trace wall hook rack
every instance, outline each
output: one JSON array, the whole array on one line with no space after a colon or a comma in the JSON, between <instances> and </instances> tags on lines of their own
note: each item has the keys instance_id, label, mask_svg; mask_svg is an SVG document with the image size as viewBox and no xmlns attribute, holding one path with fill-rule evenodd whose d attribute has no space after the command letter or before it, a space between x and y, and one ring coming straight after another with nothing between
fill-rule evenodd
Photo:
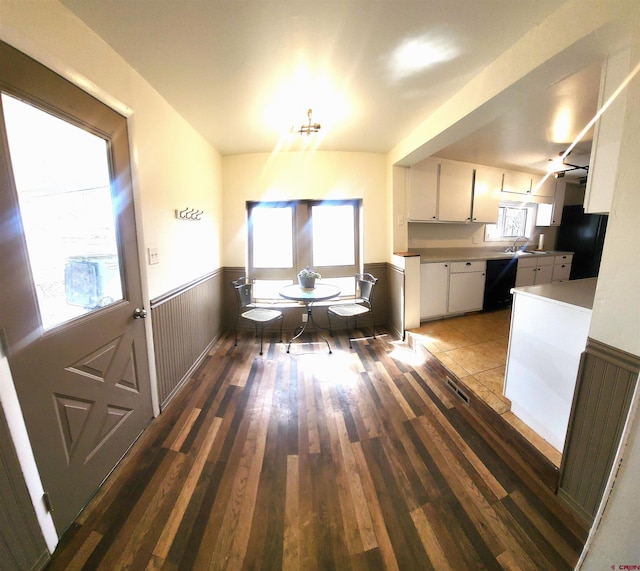
<instances>
[{"instance_id":1,"label":"wall hook rack","mask_svg":"<svg viewBox=\"0 0 640 571\"><path fill-rule=\"evenodd\" d=\"M192 208L188 207L182 210L175 209L175 216L177 219L195 221L199 221L204 213L204 211Z\"/></svg>"}]
</instances>

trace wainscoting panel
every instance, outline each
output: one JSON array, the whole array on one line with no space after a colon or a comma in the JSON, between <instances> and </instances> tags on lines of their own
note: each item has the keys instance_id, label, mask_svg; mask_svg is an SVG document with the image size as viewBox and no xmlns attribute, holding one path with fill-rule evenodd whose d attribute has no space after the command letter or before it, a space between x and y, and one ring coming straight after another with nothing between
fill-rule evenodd
<instances>
[{"instance_id":1,"label":"wainscoting panel","mask_svg":"<svg viewBox=\"0 0 640 571\"><path fill-rule=\"evenodd\" d=\"M384 328L388 326L391 306L389 274L391 266L385 262L378 263L368 263L364 265L364 272L369 273L378 278L373 300L373 305L376 327ZM223 322L225 331L233 331L237 313L237 303L231 282L245 275L245 269L238 267L226 267L224 271L223 288ZM285 321L283 327L285 333L290 334L300 323L301 313L305 310L300 306L292 307L288 306L275 307L283 311ZM327 325L326 313L319 306L316 313L321 326ZM240 321L239 329L251 329L251 325ZM336 330L344 326L340 323L336 323ZM309 327L310 331L314 327Z\"/></svg>"},{"instance_id":2,"label":"wainscoting panel","mask_svg":"<svg viewBox=\"0 0 640 571\"><path fill-rule=\"evenodd\" d=\"M591 524L600 503L608 477L611 471L640 370L640 358L589 338L581 360L561 468L560 483L558 493L587 524Z\"/></svg>"},{"instance_id":3,"label":"wainscoting panel","mask_svg":"<svg viewBox=\"0 0 640 571\"><path fill-rule=\"evenodd\" d=\"M160 406L162 410L186 380L221 332L222 290L222 269L151 301L152 322Z\"/></svg>"},{"instance_id":4,"label":"wainscoting panel","mask_svg":"<svg viewBox=\"0 0 640 571\"><path fill-rule=\"evenodd\" d=\"M404 302L405 280L404 270L389 263L388 270L388 301L389 305L387 315L387 323L390 330L396 337L404 339Z\"/></svg>"}]
</instances>

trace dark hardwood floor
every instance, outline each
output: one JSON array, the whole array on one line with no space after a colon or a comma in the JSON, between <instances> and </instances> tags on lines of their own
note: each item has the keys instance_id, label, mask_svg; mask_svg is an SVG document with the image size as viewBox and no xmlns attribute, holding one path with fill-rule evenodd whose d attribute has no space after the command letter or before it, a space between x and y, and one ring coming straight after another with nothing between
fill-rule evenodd
<instances>
[{"instance_id":1,"label":"dark hardwood floor","mask_svg":"<svg viewBox=\"0 0 640 571\"><path fill-rule=\"evenodd\" d=\"M223 336L178 396L149 427L66 534L53 557L49 569L156 569L177 570L200 569L477 569L550 570L573 569L586 536L545 486L490 444L492 437L421 355L383 335L376 340L358 341L350 351L346 336L332 338L333 354L328 355L324 343L294 343L290 353L272 337L260 358L255 339L246 334L234 348L232 335Z\"/></svg>"}]
</instances>

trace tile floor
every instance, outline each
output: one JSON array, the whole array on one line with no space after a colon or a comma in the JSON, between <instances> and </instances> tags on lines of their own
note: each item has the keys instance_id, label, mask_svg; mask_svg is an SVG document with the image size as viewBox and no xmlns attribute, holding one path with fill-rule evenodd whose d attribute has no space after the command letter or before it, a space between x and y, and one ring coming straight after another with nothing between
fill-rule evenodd
<instances>
[{"instance_id":1,"label":"tile floor","mask_svg":"<svg viewBox=\"0 0 640 571\"><path fill-rule=\"evenodd\" d=\"M534 432L510 411L511 403L503 394L503 387L510 326L510 309L491 312L477 313L423 323L419 328L409 332L419 338L424 347L457 377L465 385L483 400L524 436L558 467L562 455Z\"/></svg>"}]
</instances>

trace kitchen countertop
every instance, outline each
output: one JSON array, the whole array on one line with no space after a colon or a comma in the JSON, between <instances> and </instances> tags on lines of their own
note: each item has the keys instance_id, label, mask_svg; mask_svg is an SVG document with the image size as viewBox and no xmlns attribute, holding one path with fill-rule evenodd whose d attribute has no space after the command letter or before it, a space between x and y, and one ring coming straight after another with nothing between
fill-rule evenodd
<instances>
[{"instance_id":1,"label":"kitchen countertop","mask_svg":"<svg viewBox=\"0 0 640 571\"><path fill-rule=\"evenodd\" d=\"M554 303L571 306L591 311L593 305L597 281L597 277L584 279L514 288L510 291L515 294L546 299Z\"/></svg>"},{"instance_id":2,"label":"kitchen countertop","mask_svg":"<svg viewBox=\"0 0 640 571\"><path fill-rule=\"evenodd\" d=\"M496 260L513 258L517 254L500 251L505 248L498 249L490 248L471 248L434 248L412 249L409 252L414 255L419 255L422 263L449 261L462 261L485 260L495 259ZM525 256L527 257L550 256L568 254L572 254L572 252L549 250Z\"/></svg>"}]
</instances>

